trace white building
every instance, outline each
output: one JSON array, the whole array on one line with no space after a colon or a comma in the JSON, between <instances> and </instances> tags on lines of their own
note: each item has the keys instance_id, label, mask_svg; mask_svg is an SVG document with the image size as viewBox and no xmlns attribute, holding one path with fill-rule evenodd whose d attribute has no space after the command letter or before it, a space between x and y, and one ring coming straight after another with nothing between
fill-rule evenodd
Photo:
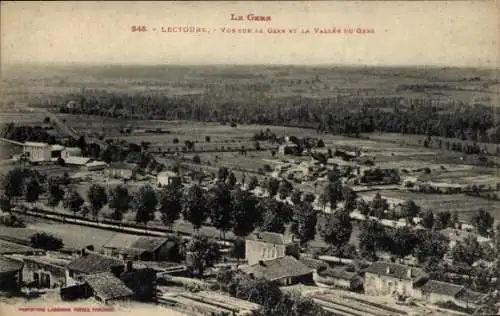
<instances>
[{"instance_id":1,"label":"white building","mask_svg":"<svg viewBox=\"0 0 500 316\"><path fill-rule=\"evenodd\" d=\"M159 173L157 177L157 182L158 186L165 186L171 184L181 184L181 180L180 176L176 173L171 171L166 171Z\"/></svg>"},{"instance_id":2,"label":"white building","mask_svg":"<svg viewBox=\"0 0 500 316\"><path fill-rule=\"evenodd\" d=\"M36 142L25 142L23 145L23 153L27 154L28 158L31 162L39 162L50 161L51 159L51 146L46 143Z\"/></svg>"}]
</instances>

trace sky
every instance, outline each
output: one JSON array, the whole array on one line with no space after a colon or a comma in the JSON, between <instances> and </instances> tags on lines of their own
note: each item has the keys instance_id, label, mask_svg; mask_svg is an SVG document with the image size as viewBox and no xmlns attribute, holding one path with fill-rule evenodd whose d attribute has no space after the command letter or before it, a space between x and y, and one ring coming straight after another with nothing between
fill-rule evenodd
<instances>
[{"instance_id":1,"label":"sky","mask_svg":"<svg viewBox=\"0 0 500 316\"><path fill-rule=\"evenodd\" d=\"M500 63L500 6L498 1L433 1L383 2L375 1L247 2L89 2L56 1L52 2L26 2L4 1L1 5L1 64L28 63L158 64L302 64L367 65L425 65L471 67L498 67ZM343 28L362 28L375 31L375 34L314 34L314 28L322 29ZM160 29L175 26L205 27L211 33L164 33ZM231 13L245 17L250 13L270 17L273 21L230 21ZM221 32L221 28L246 28L263 30L264 34L230 34ZM297 33L267 33L268 29L295 29ZM145 25L149 32L131 32L132 25ZM303 34L300 30L309 30L310 34Z\"/></svg>"}]
</instances>

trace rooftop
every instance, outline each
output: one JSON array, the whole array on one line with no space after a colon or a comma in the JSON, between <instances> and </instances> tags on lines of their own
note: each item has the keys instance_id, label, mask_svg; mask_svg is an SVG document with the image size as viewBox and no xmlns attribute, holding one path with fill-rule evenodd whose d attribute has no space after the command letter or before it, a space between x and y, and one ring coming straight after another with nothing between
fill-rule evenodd
<instances>
[{"instance_id":1,"label":"rooftop","mask_svg":"<svg viewBox=\"0 0 500 316\"><path fill-rule=\"evenodd\" d=\"M61 151L65 149L65 147L61 145L55 144L56 145L52 145L51 148L52 151Z\"/></svg>"},{"instance_id":2,"label":"rooftop","mask_svg":"<svg viewBox=\"0 0 500 316\"><path fill-rule=\"evenodd\" d=\"M15 272L23 268L23 262L21 261L10 259L3 256L0 256L0 273L4 273Z\"/></svg>"},{"instance_id":3,"label":"rooftop","mask_svg":"<svg viewBox=\"0 0 500 316\"><path fill-rule=\"evenodd\" d=\"M132 251L135 249L142 251L142 252L147 251L152 252L156 250L161 246L169 240L167 238L153 237L149 237L133 235L121 234L116 234L102 247L106 248L129 249Z\"/></svg>"},{"instance_id":4,"label":"rooftop","mask_svg":"<svg viewBox=\"0 0 500 316\"><path fill-rule=\"evenodd\" d=\"M96 253L88 253L70 262L67 267L67 269L89 274L95 273L106 272L111 271L111 267L118 266L124 266L123 261L110 257L101 255Z\"/></svg>"},{"instance_id":5,"label":"rooftop","mask_svg":"<svg viewBox=\"0 0 500 316\"><path fill-rule=\"evenodd\" d=\"M180 176L176 173L172 171L163 171L158 174L158 177L178 177Z\"/></svg>"},{"instance_id":6,"label":"rooftop","mask_svg":"<svg viewBox=\"0 0 500 316\"><path fill-rule=\"evenodd\" d=\"M282 234L270 232L258 232L260 233L255 233L248 236L247 239L257 241L270 243L284 245L288 244L290 241Z\"/></svg>"},{"instance_id":7,"label":"rooftop","mask_svg":"<svg viewBox=\"0 0 500 316\"><path fill-rule=\"evenodd\" d=\"M429 281L424 284L424 285L420 287L420 290L427 293L433 293L437 294L453 296L454 297L461 292L464 288L464 286L454 284L446 282L443 282L435 280L429 280Z\"/></svg>"},{"instance_id":8,"label":"rooftop","mask_svg":"<svg viewBox=\"0 0 500 316\"><path fill-rule=\"evenodd\" d=\"M64 159L64 160L66 164L83 166L84 165L88 163L92 159L85 157L78 157L70 156Z\"/></svg>"},{"instance_id":9,"label":"rooftop","mask_svg":"<svg viewBox=\"0 0 500 316\"><path fill-rule=\"evenodd\" d=\"M286 256L275 259L266 261L262 261L256 264L249 266L243 266L240 268L244 273L249 274L253 274L257 278L262 278L266 279L270 281L277 280L287 277L302 276L313 272L313 269L308 267L300 261L290 256Z\"/></svg>"},{"instance_id":10,"label":"rooftop","mask_svg":"<svg viewBox=\"0 0 500 316\"><path fill-rule=\"evenodd\" d=\"M27 246L22 245L7 241L3 240L0 240L0 254L5 254L22 253L26 253L35 251L35 249Z\"/></svg>"},{"instance_id":11,"label":"rooftop","mask_svg":"<svg viewBox=\"0 0 500 316\"><path fill-rule=\"evenodd\" d=\"M380 262L375 262L367 268L366 267L365 272L374 274L387 276L399 279L411 280L421 273L422 271L421 269L413 267L392 263ZM411 276L407 273L411 270Z\"/></svg>"},{"instance_id":12,"label":"rooftop","mask_svg":"<svg viewBox=\"0 0 500 316\"><path fill-rule=\"evenodd\" d=\"M46 143L38 142L33 142L27 141L29 142L24 142L24 146L37 147L47 147L50 146Z\"/></svg>"},{"instance_id":13,"label":"rooftop","mask_svg":"<svg viewBox=\"0 0 500 316\"><path fill-rule=\"evenodd\" d=\"M126 297L133 295L133 291L126 286L122 281L109 272L90 275L85 278L86 283L88 284L93 291L94 295L104 300Z\"/></svg>"},{"instance_id":14,"label":"rooftop","mask_svg":"<svg viewBox=\"0 0 500 316\"><path fill-rule=\"evenodd\" d=\"M487 294L473 291L469 289L463 289L465 290L457 294L456 298L461 301L469 303L477 303L487 296Z\"/></svg>"}]
</instances>

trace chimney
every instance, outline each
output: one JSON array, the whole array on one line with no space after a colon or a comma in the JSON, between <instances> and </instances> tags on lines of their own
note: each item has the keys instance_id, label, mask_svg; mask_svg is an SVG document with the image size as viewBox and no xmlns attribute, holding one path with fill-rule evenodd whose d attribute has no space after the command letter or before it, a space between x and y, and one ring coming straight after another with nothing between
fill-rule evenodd
<instances>
[{"instance_id":1,"label":"chimney","mask_svg":"<svg viewBox=\"0 0 500 316\"><path fill-rule=\"evenodd\" d=\"M407 277L410 279L413 277L412 270L410 267L407 272Z\"/></svg>"},{"instance_id":2,"label":"chimney","mask_svg":"<svg viewBox=\"0 0 500 316\"><path fill-rule=\"evenodd\" d=\"M391 269L389 265L387 265L386 270L386 274L391 274Z\"/></svg>"}]
</instances>

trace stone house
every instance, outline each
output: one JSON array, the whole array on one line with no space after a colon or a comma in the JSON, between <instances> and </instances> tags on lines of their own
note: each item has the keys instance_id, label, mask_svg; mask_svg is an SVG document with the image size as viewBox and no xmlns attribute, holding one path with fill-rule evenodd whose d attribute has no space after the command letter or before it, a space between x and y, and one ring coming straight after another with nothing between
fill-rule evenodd
<instances>
[{"instance_id":1,"label":"stone house","mask_svg":"<svg viewBox=\"0 0 500 316\"><path fill-rule=\"evenodd\" d=\"M134 235L116 234L103 246L104 253L105 255L125 260L157 261L168 261L177 250L176 247L178 247L177 243L167 238L151 237L147 237Z\"/></svg>"},{"instance_id":2,"label":"stone house","mask_svg":"<svg viewBox=\"0 0 500 316\"><path fill-rule=\"evenodd\" d=\"M430 280L414 290L414 294L415 298L422 299L434 304L437 303L442 303L451 302L458 306L465 308L470 308L475 309L481 305L481 303L487 294L476 292L468 289L464 286L451 283L434 280Z\"/></svg>"},{"instance_id":3,"label":"stone house","mask_svg":"<svg viewBox=\"0 0 500 316\"><path fill-rule=\"evenodd\" d=\"M120 275L124 271L125 265L123 261L112 257L101 255L94 252L90 252L89 250L82 250L81 256L70 262L66 267L65 275L66 279L65 286L69 286L81 283L84 281L84 277L87 275L105 272L112 272L116 275Z\"/></svg>"},{"instance_id":4,"label":"stone house","mask_svg":"<svg viewBox=\"0 0 500 316\"><path fill-rule=\"evenodd\" d=\"M313 275L314 269L310 268L300 261L291 256L287 256L265 261L260 261L256 264L239 267L242 272L252 277L265 279L269 281L274 282L281 286L286 286L299 283L306 284L314 284L313 279Z\"/></svg>"},{"instance_id":5,"label":"stone house","mask_svg":"<svg viewBox=\"0 0 500 316\"><path fill-rule=\"evenodd\" d=\"M66 284L66 266L69 260L65 260L54 258L47 256L24 256L20 259L24 261L23 278L24 282L30 284L35 287L42 288L64 287Z\"/></svg>"},{"instance_id":6,"label":"stone house","mask_svg":"<svg viewBox=\"0 0 500 316\"><path fill-rule=\"evenodd\" d=\"M397 294L404 296L413 296L414 292L413 284L417 277L421 275L422 270L418 268L393 263L379 262L375 262L364 270L365 275L364 278L364 294L377 296Z\"/></svg>"},{"instance_id":7,"label":"stone house","mask_svg":"<svg viewBox=\"0 0 500 316\"><path fill-rule=\"evenodd\" d=\"M287 247L293 245L292 241L281 234L269 232L261 232L250 235L246 238L245 249L245 258L250 266L257 263L260 261L271 260L285 256Z\"/></svg>"},{"instance_id":8,"label":"stone house","mask_svg":"<svg viewBox=\"0 0 500 316\"><path fill-rule=\"evenodd\" d=\"M97 300L105 304L112 302L132 299L134 292L129 288L118 278L109 272L104 272L102 273L88 275L85 279L85 284L90 291L89 295L93 297Z\"/></svg>"}]
</instances>

